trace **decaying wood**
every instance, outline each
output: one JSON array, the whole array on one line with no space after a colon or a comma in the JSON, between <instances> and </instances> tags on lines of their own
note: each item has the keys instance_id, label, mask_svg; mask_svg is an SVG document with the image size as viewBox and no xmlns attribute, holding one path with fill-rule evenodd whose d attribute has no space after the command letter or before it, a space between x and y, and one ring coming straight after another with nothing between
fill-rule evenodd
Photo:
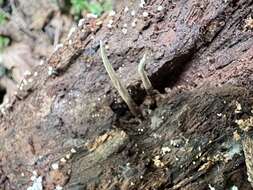
<instances>
[{"instance_id":1,"label":"decaying wood","mask_svg":"<svg viewBox=\"0 0 253 190\"><path fill-rule=\"evenodd\" d=\"M246 165L247 166L247 170L248 180L251 184L253 187L253 165L252 161L253 149L252 150L253 146L252 137L246 137L244 141L243 142L244 153Z\"/></svg>"},{"instance_id":2,"label":"decaying wood","mask_svg":"<svg viewBox=\"0 0 253 190\"><path fill-rule=\"evenodd\" d=\"M98 20L87 20L72 33L62 46L52 54L47 63L37 68L38 75L33 77L33 82L23 89L5 110L0 119L0 188L5 189L25 189L34 183L30 178L42 176L43 189L54 189L57 185L71 190L84 189L209 189L228 189L235 185L239 189L252 189L247 175L248 166L242 143L249 134L238 126L238 120L252 117L253 51L253 31L247 24L253 7L252 1L245 0L235 1L204 1L186 0L174 1L150 0L141 8L138 1L134 1L129 7L130 11L120 11L114 17L104 16ZM109 58L114 68L127 86L132 97L146 115L144 120L140 121L130 115L126 106L110 83L98 51L100 39L106 42ZM147 70L153 86L164 95L157 97L156 107L151 110L146 104L147 100L145 91L141 86L137 66L144 52L148 52L149 56ZM57 70L57 75L49 75L49 69ZM112 18L114 22L112 28L108 28L107 24ZM135 10L135 16L130 15L131 10ZM239 103L241 107L238 112Z\"/></svg>"}]
</instances>

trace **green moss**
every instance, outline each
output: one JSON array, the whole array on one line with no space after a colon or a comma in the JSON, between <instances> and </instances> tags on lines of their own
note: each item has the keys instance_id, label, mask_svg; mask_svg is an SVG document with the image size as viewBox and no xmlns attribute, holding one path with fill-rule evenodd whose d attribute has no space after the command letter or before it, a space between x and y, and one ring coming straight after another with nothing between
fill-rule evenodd
<instances>
[{"instance_id":1,"label":"green moss","mask_svg":"<svg viewBox=\"0 0 253 190\"><path fill-rule=\"evenodd\" d=\"M96 1L91 2L87 0L70 0L71 6L71 10L73 15L78 16L80 16L83 11L87 11L88 12L99 16L100 15L105 11L108 11L112 9L112 7L111 0L105 0L100 2Z\"/></svg>"},{"instance_id":2,"label":"green moss","mask_svg":"<svg viewBox=\"0 0 253 190\"><path fill-rule=\"evenodd\" d=\"M71 0L72 10L73 14L76 15L80 15L83 10L85 10L88 4L89 3L85 0Z\"/></svg>"},{"instance_id":3,"label":"green moss","mask_svg":"<svg viewBox=\"0 0 253 190\"><path fill-rule=\"evenodd\" d=\"M4 13L0 12L0 25L2 25L6 23L7 19Z\"/></svg>"},{"instance_id":4,"label":"green moss","mask_svg":"<svg viewBox=\"0 0 253 190\"><path fill-rule=\"evenodd\" d=\"M10 39L9 38L4 36L0 36L0 51L4 51L2 50L7 47L9 45L10 41Z\"/></svg>"}]
</instances>

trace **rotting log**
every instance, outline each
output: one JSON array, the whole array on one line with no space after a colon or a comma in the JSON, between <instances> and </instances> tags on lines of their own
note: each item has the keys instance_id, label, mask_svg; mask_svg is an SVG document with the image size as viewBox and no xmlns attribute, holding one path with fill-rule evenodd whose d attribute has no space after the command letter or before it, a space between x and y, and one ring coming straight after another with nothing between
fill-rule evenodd
<instances>
[{"instance_id":1,"label":"rotting log","mask_svg":"<svg viewBox=\"0 0 253 190\"><path fill-rule=\"evenodd\" d=\"M241 140L244 145L251 136L250 131L241 130L238 120L245 120L252 117L252 103L253 66L252 62L253 50L253 29L245 24L252 12L253 4L250 0L207 1L181 0L177 1L149 0L142 9L137 2L133 2L128 12L122 11L112 18L105 15L99 20L86 20L48 60L47 64L37 67L38 76L34 76L33 81L21 91L6 109L0 120L0 184L2 189L25 189L33 183L30 179L37 171L37 177L42 176L44 189L53 189L58 185L72 190L81 189L207 189L213 187L217 189L228 189L234 185L241 189L250 189ZM126 106L119 98L112 86L106 73L98 49L100 40L107 41L109 59L114 67L121 76L123 83L127 85L136 102L146 114L146 119L141 122L130 115ZM153 87L163 93L163 98L160 98L155 109L151 110L145 105L146 99L137 70L137 64L145 52L149 52L149 62L147 68ZM112 28L106 27L110 19L115 20ZM57 75L49 76L49 70L56 70ZM130 10L135 10L136 16L131 15ZM131 23L137 18L135 28ZM127 31L121 32L127 23Z\"/></svg>"}]
</instances>

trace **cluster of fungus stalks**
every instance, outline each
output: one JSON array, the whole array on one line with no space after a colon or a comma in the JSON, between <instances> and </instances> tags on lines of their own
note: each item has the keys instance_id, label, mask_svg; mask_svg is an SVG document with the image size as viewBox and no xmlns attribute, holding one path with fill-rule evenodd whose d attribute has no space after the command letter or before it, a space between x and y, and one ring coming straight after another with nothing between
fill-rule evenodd
<instances>
[{"instance_id":1,"label":"cluster of fungus stalks","mask_svg":"<svg viewBox=\"0 0 253 190\"><path fill-rule=\"evenodd\" d=\"M100 41L100 51L103 63L106 70L111 80L113 85L117 90L122 99L124 100L128 107L131 113L135 116L141 118L143 117L140 109L136 104L129 94L127 89L121 82L111 64L105 52L103 41ZM153 91L153 88L151 83L149 79L145 70L146 58L146 54L144 54L138 66L138 72L139 74L144 87L148 95L151 95Z\"/></svg>"}]
</instances>

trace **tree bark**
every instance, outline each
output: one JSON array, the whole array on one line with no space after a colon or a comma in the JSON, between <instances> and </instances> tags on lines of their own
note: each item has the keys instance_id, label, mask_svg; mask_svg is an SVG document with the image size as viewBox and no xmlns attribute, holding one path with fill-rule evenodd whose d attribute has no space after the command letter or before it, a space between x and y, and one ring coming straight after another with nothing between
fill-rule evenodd
<instances>
[{"instance_id":1,"label":"tree bark","mask_svg":"<svg viewBox=\"0 0 253 190\"><path fill-rule=\"evenodd\" d=\"M105 15L99 19L88 19L74 31L72 35L49 58L47 63L36 68L37 75L32 75L32 81L25 86L5 109L0 119L0 189L25 189L35 183L31 178L41 176L44 189L54 189L57 185L71 190L94 189L228 189L235 186L239 189L252 189L250 183L247 179L252 172L245 162L245 145L251 137L252 123L248 122L252 118L253 50L253 26L249 24L251 20L253 2L248 0L206 1L183 0L175 1L149 0L142 9L139 1L132 2L127 12L123 10L114 16ZM141 121L130 114L125 103L121 100L111 83L104 67L98 50L100 40L106 41L108 57L122 81L127 86L132 97L144 113L145 119ZM137 66L145 51L149 58L147 70L153 86L160 94L156 95L156 106L151 108L147 105L148 99L137 72ZM112 18L112 27L107 26Z\"/></svg>"}]
</instances>

